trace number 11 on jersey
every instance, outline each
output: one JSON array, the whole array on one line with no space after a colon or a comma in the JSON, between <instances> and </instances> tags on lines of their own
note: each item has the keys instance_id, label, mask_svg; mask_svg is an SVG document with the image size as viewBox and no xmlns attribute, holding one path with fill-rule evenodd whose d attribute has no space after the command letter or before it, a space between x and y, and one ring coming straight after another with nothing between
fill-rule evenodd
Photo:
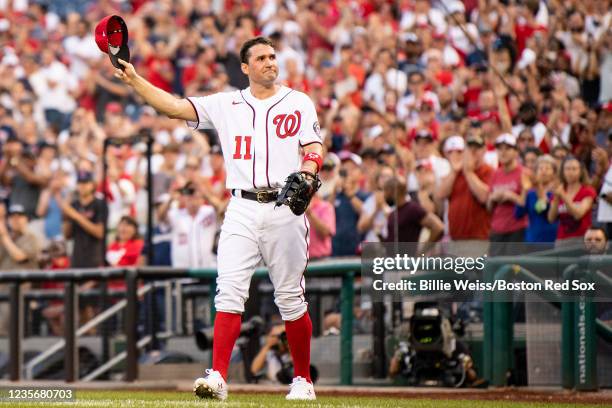
<instances>
[{"instance_id":1,"label":"number 11 on jersey","mask_svg":"<svg viewBox=\"0 0 612 408\"><path fill-rule=\"evenodd\" d=\"M251 153L251 144L252 136L235 136L235 151L232 159L242 159L249 160L252 158ZM243 158L241 151L242 141L243 137L245 144L245 153Z\"/></svg>"}]
</instances>

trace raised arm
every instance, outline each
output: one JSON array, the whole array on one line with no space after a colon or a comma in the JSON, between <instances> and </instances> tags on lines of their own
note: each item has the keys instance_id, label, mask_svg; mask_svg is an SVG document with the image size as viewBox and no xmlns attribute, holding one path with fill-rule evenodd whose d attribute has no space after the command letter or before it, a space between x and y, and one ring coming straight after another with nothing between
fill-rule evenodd
<instances>
[{"instance_id":1,"label":"raised arm","mask_svg":"<svg viewBox=\"0 0 612 408\"><path fill-rule=\"evenodd\" d=\"M154 86L144 78L137 74L132 64L119 59L119 63L124 66L125 70L115 69L115 76L134 89L139 96L143 98L145 102L161 113L169 117L194 122L198 120L197 114L192 104L186 99L180 99L161 89Z\"/></svg>"}]
</instances>

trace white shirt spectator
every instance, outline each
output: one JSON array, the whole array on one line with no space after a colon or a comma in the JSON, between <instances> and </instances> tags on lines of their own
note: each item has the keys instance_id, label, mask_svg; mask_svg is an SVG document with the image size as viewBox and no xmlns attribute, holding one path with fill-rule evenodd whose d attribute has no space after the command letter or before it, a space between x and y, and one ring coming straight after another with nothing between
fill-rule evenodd
<instances>
[{"instance_id":1,"label":"white shirt spectator","mask_svg":"<svg viewBox=\"0 0 612 408\"><path fill-rule=\"evenodd\" d=\"M429 91L425 91L422 100L417 100L414 94L407 95L400 99L399 103L397 105L397 109L396 113L399 120L405 121L409 119L416 120L418 117L418 112L415 111L420 107L420 103L424 100L431 101L433 104L434 110L437 114L440 110L440 104L437 95L433 92Z\"/></svg>"},{"instance_id":2,"label":"white shirt spectator","mask_svg":"<svg viewBox=\"0 0 612 408\"><path fill-rule=\"evenodd\" d=\"M63 46L70 58L70 69L73 75L79 79L83 79L87 75L89 70L88 61L96 60L103 56L97 47L93 35L90 34L83 37L73 36L67 37L64 41Z\"/></svg>"},{"instance_id":3,"label":"white shirt spectator","mask_svg":"<svg viewBox=\"0 0 612 408\"><path fill-rule=\"evenodd\" d=\"M603 223L612 223L612 205L602 198L600 198L598 208L597 221ZM612 164L608 169L608 170L604 178L600 194L607 194L612 193Z\"/></svg>"},{"instance_id":4,"label":"white shirt spectator","mask_svg":"<svg viewBox=\"0 0 612 408\"><path fill-rule=\"evenodd\" d=\"M435 155L431 155L428 159L431 163L432 168L434 173L436 186L438 186L441 180L445 177L450 173L451 169L449 162L444 158ZM419 188L418 181L414 172L409 174L408 183L408 192L417 191Z\"/></svg>"},{"instance_id":5,"label":"white shirt spectator","mask_svg":"<svg viewBox=\"0 0 612 408\"><path fill-rule=\"evenodd\" d=\"M398 95L404 94L407 88L407 75L403 72L393 68L389 68L386 72L384 76L377 72L372 73L367 79L364 85L364 97L365 101L372 102L379 111L383 112L385 109L385 95L388 89L396 91Z\"/></svg>"},{"instance_id":6,"label":"white shirt spectator","mask_svg":"<svg viewBox=\"0 0 612 408\"><path fill-rule=\"evenodd\" d=\"M578 69L583 70L586 68L588 61L588 55L585 49L580 45L573 41L573 37L571 32L564 31L557 34L557 39L562 42L570 56L572 68L577 65ZM590 41L586 33L581 33L581 39L585 44Z\"/></svg>"},{"instance_id":7,"label":"white shirt spectator","mask_svg":"<svg viewBox=\"0 0 612 408\"><path fill-rule=\"evenodd\" d=\"M475 50L471 43L469 39L464 32L459 26L450 26L448 29L448 36L450 43L466 55ZM471 38L475 39L479 38L478 28L472 23L467 23L465 26L466 31L467 31Z\"/></svg>"},{"instance_id":8,"label":"white shirt spectator","mask_svg":"<svg viewBox=\"0 0 612 408\"><path fill-rule=\"evenodd\" d=\"M132 211L132 206L135 202L136 198L136 189L133 182L127 178L121 178L114 182L109 182L108 187L110 198L107 199L108 213L108 226L111 230L116 228L122 216L127 215L131 215Z\"/></svg>"},{"instance_id":9,"label":"white shirt spectator","mask_svg":"<svg viewBox=\"0 0 612 408\"><path fill-rule=\"evenodd\" d=\"M214 267L216 264L215 256L212 252L217 225L217 217L214 208L209 205L202 205L194 218L185 209L171 208L168 213L168 220L172 230L172 239L171 250L172 266L176 268L199 268Z\"/></svg>"},{"instance_id":10,"label":"white shirt spectator","mask_svg":"<svg viewBox=\"0 0 612 408\"><path fill-rule=\"evenodd\" d=\"M431 8L427 14L417 14L412 10L407 10L402 13L400 24L401 31L409 31L413 29L417 26L425 25L426 24L430 26L435 27L438 31L442 32L446 31L447 25L444 14L439 9Z\"/></svg>"},{"instance_id":11,"label":"white shirt spectator","mask_svg":"<svg viewBox=\"0 0 612 408\"><path fill-rule=\"evenodd\" d=\"M293 59L296 63L298 72L303 75L305 68L305 63L304 59L301 54L291 48L287 46L282 46L280 50L276 50L276 55L279 71L279 80L283 80L286 79L287 73L286 65L289 60Z\"/></svg>"},{"instance_id":12,"label":"white shirt spectator","mask_svg":"<svg viewBox=\"0 0 612 408\"><path fill-rule=\"evenodd\" d=\"M535 147L539 147L547 131L546 127L543 123L538 121L535 125L531 127L531 132L533 133L535 141ZM517 139L519 136L519 134L527 127L521 123L512 127L512 133ZM552 145L548 147L553 147Z\"/></svg>"},{"instance_id":13,"label":"white shirt spectator","mask_svg":"<svg viewBox=\"0 0 612 408\"><path fill-rule=\"evenodd\" d=\"M387 215L384 210L379 210L374 217L371 228L366 232L364 242L379 242L381 237L387 237ZM369 216L376 211L376 198L375 194L371 194L364 203L362 209L362 215L370 217Z\"/></svg>"},{"instance_id":14,"label":"white shirt spectator","mask_svg":"<svg viewBox=\"0 0 612 408\"><path fill-rule=\"evenodd\" d=\"M74 98L70 95L70 91L76 89L77 85L75 78L71 75L66 66L58 61L55 61L48 66L42 68L30 76L29 80L36 94L39 98L40 107L43 109L54 109L63 113L69 113L75 110L76 104Z\"/></svg>"}]
</instances>

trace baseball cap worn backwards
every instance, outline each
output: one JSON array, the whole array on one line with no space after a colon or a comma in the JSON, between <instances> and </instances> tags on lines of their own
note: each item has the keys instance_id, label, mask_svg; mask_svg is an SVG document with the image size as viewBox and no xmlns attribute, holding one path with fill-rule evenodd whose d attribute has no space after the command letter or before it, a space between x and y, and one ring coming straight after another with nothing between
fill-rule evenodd
<instances>
[{"instance_id":1,"label":"baseball cap worn backwards","mask_svg":"<svg viewBox=\"0 0 612 408\"><path fill-rule=\"evenodd\" d=\"M119 58L129 63L130 55L128 45L128 31L126 23L120 16L114 15L109 15L101 20L95 27L95 41L101 51L109 55L110 60L114 67L122 69L124 67L118 63Z\"/></svg>"}]
</instances>

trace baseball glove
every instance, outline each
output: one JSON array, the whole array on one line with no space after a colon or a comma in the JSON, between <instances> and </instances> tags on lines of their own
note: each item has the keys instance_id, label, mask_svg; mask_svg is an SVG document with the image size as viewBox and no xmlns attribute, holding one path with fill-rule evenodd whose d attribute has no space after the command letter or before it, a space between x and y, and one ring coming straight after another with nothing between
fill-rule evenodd
<instances>
[{"instance_id":1,"label":"baseball glove","mask_svg":"<svg viewBox=\"0 0 612 408\"><path fill-rule=\"evenodd\" d=\"M285 186L282 189L278 196L276 203L276 207L286 204L295 215L302 215L306 210L312 197L319 188L321 184L321 182L318 175L304 171L291 173L287 178Z\"/></svg>"}]
</instances>

